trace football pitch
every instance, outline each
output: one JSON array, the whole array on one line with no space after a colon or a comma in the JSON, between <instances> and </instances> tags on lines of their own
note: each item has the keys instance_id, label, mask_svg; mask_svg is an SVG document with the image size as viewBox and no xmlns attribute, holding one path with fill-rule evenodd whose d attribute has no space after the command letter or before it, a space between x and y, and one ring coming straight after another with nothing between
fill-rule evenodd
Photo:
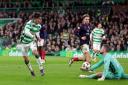
<instances>
[{"instance_id":1,"label":"football pitch","mask_svg":"<svg viewBox=\"0 0 128 85\"><path fill-rule=\"evenodd\" d=\"M81 71L79 68L81 66L82 62L79 62L75 63L70 67L68 66L68 62L69 58L61 57L50 57L52 56L47 57L47 60L45 64L45 75L43 76L41 76L39 71L38 66L34 57L30 57L31 63L35 71L36 77L32 77L29 72L26 66L23 61L22 57L11 57L5 56L7 57L1 56L0 59L0 85L122 85L126 85L128 84L128 80L124 79L118 80L110 80L100 81L100 82L95 79L80 79L78 76L81 74L89 74L91 73ZM123 66L126 74L127 73L128 75L128 59L119 59L120 62ZM100 70L104 67L100 67L100 68L95 71L102 71Z\"/></svg>"}]
</instances>

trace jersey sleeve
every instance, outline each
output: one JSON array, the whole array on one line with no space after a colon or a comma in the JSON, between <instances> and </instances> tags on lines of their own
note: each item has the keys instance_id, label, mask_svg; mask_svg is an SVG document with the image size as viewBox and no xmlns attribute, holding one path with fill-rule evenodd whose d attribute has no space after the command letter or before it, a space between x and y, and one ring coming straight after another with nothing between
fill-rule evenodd
<instances>
[{"instance_id":1,"label":"jersey sleeve","mask_svg":"<svg viewBox=\"0 0 128 85\"><path fill-rule=\"evenodd\" d=\"M94 28L91 33L94 34L95 28Z\"/></svg>"},{"instance_id":2,"label":"jersey sleeve","mask_svg":"<svg viewBox=\"0 0 128 85\"><path fill-rule=\"evenodd\" d=\"M103 34L105 34L105 31L103 29Z\"/></svg>"},{"instance_id":3,"label":"jersey sleeve","mask_svg":"<svg viewBox=\"0 0 128 85\"><path fill-rule=\"evenodd\" d=\"M42 26L40 24L38 25L39 27L39 31L40 31Z\"/></svg>"},{"instance_id":4,"label":"jersey sleeve","mask_svg":"<svg viewBox=\"0 0 128 85\"><path fill-rule=\"evenodd\" d=\"M79 37L79 33L80 27L78 27L74 30L74 34L78 37Z\"/></svg>"},{"instance_id":5,"label":"jersey sleeve","mask_svg":"<svg viewBox=\"0 0 128 85\"><path fill-rule=\"evenodd\" d=\"M93 40L93 36L94 32L95 29L93 29L90 35L90 40L92 41Z\"/></svg>"},{"instance_id":6,"label":"jersey sleeve","mask_svg":"<svg viewBox=\"0 0 128 85\"><path fill-rule=\"evenodd\" d=\"M83 26L81 26L79 30L79 37L87 36L86 35L86 29L85 31Z\"/></svg>"},{"instance_id":7,"label":"jersey sleeve","mask_svg":"<svg viewBox=\"0 0 128 85\"><path fill-rule=\"evenodd\" d=\"M109 71L110 59L111 61L110 55L106 55L104 59L104 66L103 75L102 75L105 79Z\"/></svg>"},{"instance_id":8,"label":"jersey sleeve","mask_svg":"<svg viewBox=\"0 0 128 85\"><path fill-rule=\"evenodd\" d=\"M105 32L106 31L102 30L102 36L105 36Z\"/></svg>"},{"instance_id":9,"label":"jersey sleeve","mask_svg":"<svg viewBox=\"0 0 128 85\"><path fill-rule=\"evenodd\" d=\"M30 22L27 22L25 26L25 29L31 29L31 25Z\"/></svg>"},{"instance_id":10,"label":"jersey sleeve","mask_svg":"<svg viewBox=\"0 0 128 85\"><path fill-rule=\"evenodd\" d=\"M95 70L101 66L102 64L103 66L104 60L105 59L101 59L99 62L91 66L90 70Z\"/></svg>"},{"instance_id":11,"label":"jersey sleeve","mask_svg":"<svg viewBox=\"0 0 128 85\"><path fill-rule=\"evenodd\" d=\"M26 25L23 32L25 35L32 37L34 37L32 33L30 31L30 27L27 23Z\"/></svg>"}]
</instances>

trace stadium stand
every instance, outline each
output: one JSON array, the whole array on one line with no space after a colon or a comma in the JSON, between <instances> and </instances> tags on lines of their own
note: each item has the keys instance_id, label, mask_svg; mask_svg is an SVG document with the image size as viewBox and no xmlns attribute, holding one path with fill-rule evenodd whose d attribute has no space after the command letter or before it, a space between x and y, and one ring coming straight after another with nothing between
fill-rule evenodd
<instances>
[{"instance_id":1,"label":"stadium stand","mask_svg":"<svg viewBox=\"0 0 128 85\"><path fill-rule=\"evenodd\" d=\"M7 24L0 29L0 37L8 38L10 43L5 44L4 46L7 47L16 42L19 37L22 30L24 26L25 22L31 19L31 13L34 11L38 11L42 14L43 20L46 30L45 29L46 48L47 52L57 52L63 49L75 49L79 48L79 41L78 37L74 34L75 29L79 26L80 26L81 20L81 16L85 13L89 13L91 17L91 24L93 28L96 21L100 21L102 22L107 35L107 39L106 43L107 43L111 46L112 50L128 50L128 10L128 6L123 3L127 4L127 0L113 0L115 5L102 5L98 6L98 4L102 4L102 0L95 0L96 2L91 1L93 0L69 0L71 1L65 0L6 0L6 3L4 0L0 0L0 18L21 18L15 23L13 23ZM119 3L124 5L124 6L117 5L119 4ZM120 7L119 11L116 7ZM96 4L92 6L90 4Z\"/></svg>"}]
</instances>

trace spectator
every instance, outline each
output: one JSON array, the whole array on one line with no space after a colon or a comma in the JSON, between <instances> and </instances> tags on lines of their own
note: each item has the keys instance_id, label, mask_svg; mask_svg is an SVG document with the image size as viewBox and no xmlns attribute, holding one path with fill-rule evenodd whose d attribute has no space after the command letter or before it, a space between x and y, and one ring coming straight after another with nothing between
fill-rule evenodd
<instances>
[{"instance_id":1,"label":"spectator","mask_svg":"<svg viewBox=\"0 0 128 85\"><path fill-rule=\"evenodd\" d=\"M64 10L63 17L62 14L54 11L46 12L41 12L45 26L46 29L45 30L46 48L47 52L58 52L58 51L66 48L67 49L72 49L79 48L79 41L78 37L74 34L76 28L80 26L81 17L84 13L84 11L79 11L81 10L75 11L75 12L69 9L68 10ZM103 22L103 26L105 29L107 35L107 39L106 43L110 44L112 50L127 50L128 48L128 25L127 21L128 17L128 11L123 11L123 10L117 13L115 13L111 16L108 16L108 14L104 14L103 10L99 9L99 11L97 11L101 14L97 16L93 15L93 14L91 15L92 19L92 22L97 22L95 21L99 20ZM20 11L19 13L13 12L0 12L0 18L9 18L7 17L14 18L22 18L16 22L18 23L7 24L1 29L0 30L0 36L7 36L11 39L10 43L11 42L15 43L20 35L21 32L24 25L24 24L27 20L32 18L31 13L27 12ZM89 11L94 11L93 13L97 12L93 9ZM19 7L19 3L15 3L17 4L17 7ZM29 2L25 2L25 4L29 4ZM94 26L94 23L91 25ZM30 7L29 5L28 7Z\"/></svg>"}]
</instances>

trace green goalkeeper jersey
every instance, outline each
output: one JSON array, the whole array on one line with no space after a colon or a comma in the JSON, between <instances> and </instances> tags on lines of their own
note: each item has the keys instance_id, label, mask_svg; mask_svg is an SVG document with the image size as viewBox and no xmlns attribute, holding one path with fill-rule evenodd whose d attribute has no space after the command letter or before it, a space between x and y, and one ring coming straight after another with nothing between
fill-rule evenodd
<instances>
[{"instance_id":1,"label":"green goalkeeper jersey","mask_svg":"<svg viewBox=\"0 0 128 85\"><path fill-rule=\"evenodd\" d=\"M104 30L100 28L101 29L97 28L94 28L91 34L92 34L92 37L93 43L101 43L102 42L102 38L104 34Z\"/></svg>"},{"instance_id":2,"label":"green goalkeeper jersey","mask_svg":"<svg viewBox=\"0 0 128 85\"><path fill-rule=\"evenodd\" d=\"M116 77L114 78L119 78L123 77L121 76L124 72L123 68L117 60L117 59L112 56L112 54L108 53L103 57L105 58L102 59L97 63L92 66L91 65L91 70L94 70L98 68L99 67L104 64L103 76L106 78L110 72L111 73Z\"/></svg>"},{"instance_id":3,"label":"green goalkeeper jersey","mask_svg":"<svg viewBox=\"0 0 128 85\"><path fill-rule=\"evenodd\" d=\"M21 43L26 44L27 44L31 43L34 39L36 35L37 32L38 34L39 30L40 32L41 26L40 24L36 24L32 21L34 20L31 20L27 22L25 26L21 35L21 39L20 37Z\"/></svg>"}]
</instances>

